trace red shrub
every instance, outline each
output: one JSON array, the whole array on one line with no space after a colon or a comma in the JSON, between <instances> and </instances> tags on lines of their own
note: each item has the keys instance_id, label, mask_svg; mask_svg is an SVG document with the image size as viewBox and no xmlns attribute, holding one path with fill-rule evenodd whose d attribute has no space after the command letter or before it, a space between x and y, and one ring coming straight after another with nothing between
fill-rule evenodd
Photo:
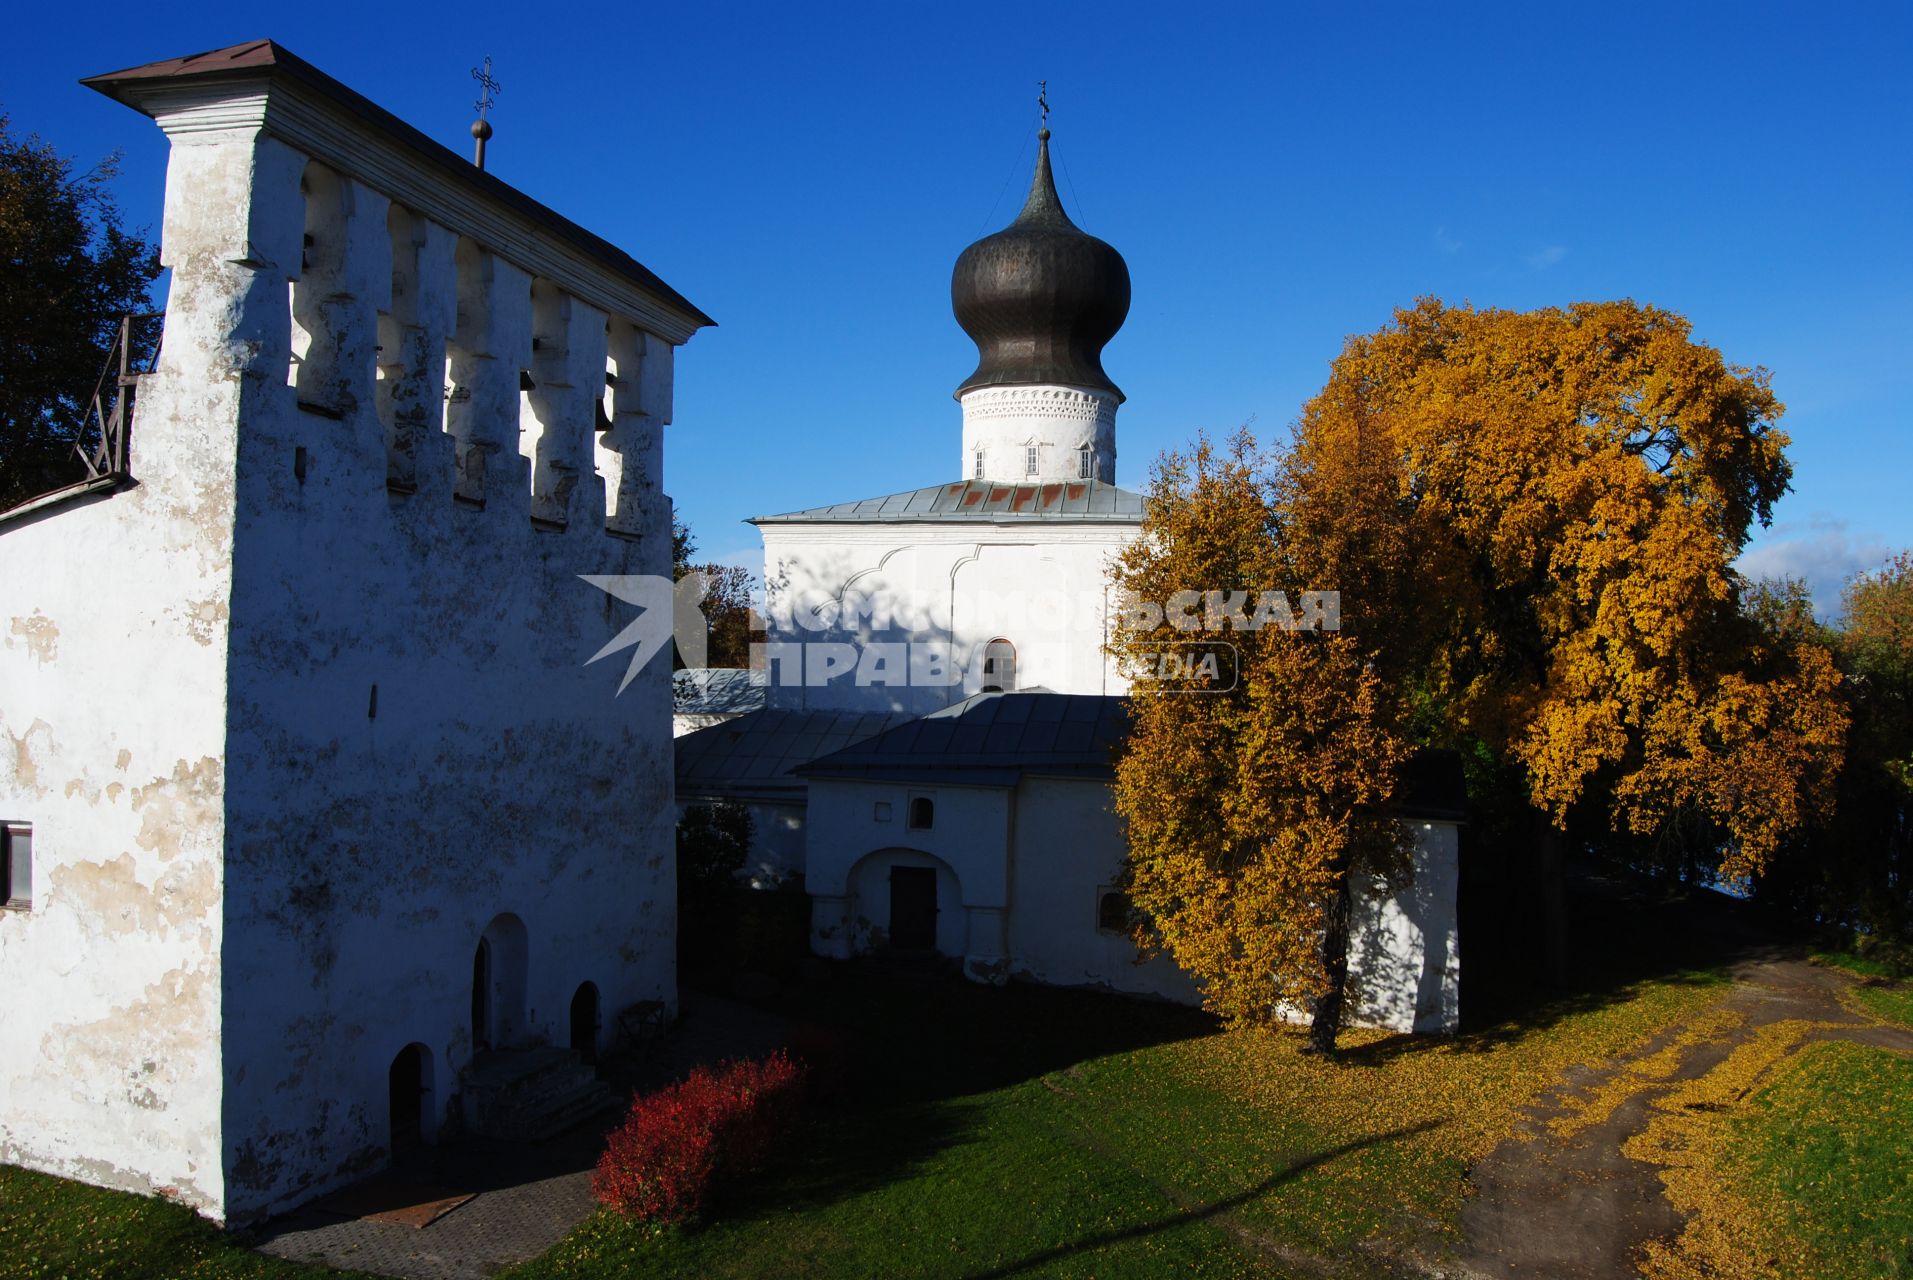
<instances>
[{"instance_id":1,"label":"red shrub","mask_svg":"<svg viewBox=\"0 0 1913 1280\"><path fill-rule=\"evenodd\" d=\"M781 1051L763 1060L720 1064L715 1070L697 1067L682 1081L635 1099L624 1124L610 1135L592 1182L599 1200L636 1219L666 1222L680 1221L698 1212L714 1189L760 1167L797 1123L804 1073Z\"/></svg>"}]
</instances>

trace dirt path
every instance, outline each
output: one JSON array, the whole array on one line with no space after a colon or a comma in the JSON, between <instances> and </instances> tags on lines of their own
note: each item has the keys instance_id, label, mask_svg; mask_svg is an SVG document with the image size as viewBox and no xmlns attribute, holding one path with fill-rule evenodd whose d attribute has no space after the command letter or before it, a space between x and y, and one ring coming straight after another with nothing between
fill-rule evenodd
<instances>
[{"instance_id":1,"label":"dirt path","mask_svg":"<svg viewBox=\"0 0 1913 1280\"><path fill-rule=\"evenodd\" d=\"M1503 1142L1470 1175L1476 1193L1462 1215L1466 1242L1457 1264L1460 1275L1479 1278L1546 1277L1550 1280L1634 1280L1647 1242L1678 1235L1684 1219L1665 1196L1658 1166L1627 1157L1622 1146L1646 1131L1659 1098L1722 1067L1736 1050L1753 1042L1761 1030L1786 1021L1812 1025L1774 1067L1814 1040L1837 1038L1913 1053L1913 1031L1872 1020L1841 1000L1853 980L1843 973L1811 964L1798 953L1775 949L1746 959L1734 968L1735 985L1722 999L1685 1027L1672 1029L1609 1070L1570 1080L1530 1112L1515 1136Z\"/></svg>"}]
</instances>

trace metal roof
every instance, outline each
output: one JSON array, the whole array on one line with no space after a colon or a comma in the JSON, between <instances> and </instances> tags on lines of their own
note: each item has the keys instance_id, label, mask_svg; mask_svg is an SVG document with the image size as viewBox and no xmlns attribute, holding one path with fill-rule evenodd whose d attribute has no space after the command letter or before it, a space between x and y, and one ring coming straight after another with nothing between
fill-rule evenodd
<instances>
[{"instance_id":1,"label":"metal roof","mask_svg":"<svg viewBox=\"0 0 1913 1280\"><path fill-rule=\"evenodd\" d=\"M1113 776L1113 757L1131 725L1123 696L1070 695L1033 690L980 694L804 765L796 771L807 777L880 776L1008 787L1026 772L1107 778Z\"/></svg>"},{"instance_id":2,"label":"metal roof","mask_svg":"<svg viewBox=\"0 0 1913 1280\"><path fill-rule=\"evenodd\" d=\"M1012 786L1025 774L1112 779L1114 762L1132 726L1125 697L1117 695L1065 695L1042 690L978 694L941 711L900 725L794 769L803 777L909 781L980 786ZM1404 764L1395 812L1403 818L1463 821L1466 807L1462 758L1454 751L1423 749Z\"/></svg>"},{"instance_id":3,"label":"metal roof","mask_svg":"<svg viewBox=\"0 0 1913 1280\"><path fill-rule=\"evenodd\" d=\"M1131 303L1131 279L1124 259L1111 245L1077 228L1064 211L1053 181L1047 127L1039 133L1038 160L1026 204L1011 226L971 244L959 257L951 278L952 307L959 324L978 345L979 365L956 390L956 397L981 386L1062 384L1107 392L1120 403L1124 397L1101 365L1101 351L1122 325Z\"/></svg>"},{"instance_id":4,"label":"metal roof","mask_svg":"<svg viewBox=\"0 0 1913 1280\"><path fill-rule=\"evenodd\" d=\"M805 783L790 772L797 766L844 749L912 719L908 714L835 710L795 710L763 709L675 738L677 790L681 796L721 796L784 795L801 804Z\"/></svg>"},{"instance_id":5,"label":"metal roof","mask_svg":"<svg viewBox=\"0 0 1913 1280\"><path fill-rule=\"evenodd\" d=\"M841 503L781 514L754 517L747 522L757 525L788 523L944 523L1089 522L1139 524L1143 515L1144 496L1101 480L1085 480L1014 484L979 480L966 480L858 501Z\"/></svg>"},{"instance_id":6,"label":"metal roof","mask_svg":"<svg viewBox=\"0 0 1913 1280\"><path fill-rule=\"evenodd\" d=\"M282 76L305 85L397 140L446 180L468 186L534 220L542 230L596 259L600 266L660 298L692 319L692 328L710 326L716 323L642 264L628 254L475 165L272 40L258 40L85 78L79 82L138 110L137 90L142 85L162 82L203 83L260 76Z\"/></svg>"}]
</instances>

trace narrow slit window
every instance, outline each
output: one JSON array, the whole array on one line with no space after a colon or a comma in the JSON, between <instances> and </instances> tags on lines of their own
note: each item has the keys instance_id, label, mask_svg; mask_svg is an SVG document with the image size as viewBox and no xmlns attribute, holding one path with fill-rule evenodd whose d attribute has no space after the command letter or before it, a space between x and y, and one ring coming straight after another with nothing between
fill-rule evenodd
<instances>
[{"instance_id":1,"label":"narrow slit window","mask_svg":"<svg viewBox=\"0 0 1913 1280\"><path fill-rule=\"evenodd\" d=\"M1079 449L1079 478L1087 479L1092 477L1092 450L1086 446Z\"/></svg>"},{"instance_id":2,"label":"narrow slit window","mask_svg":"<svg viewBox=\"0 0 1913 1280\"><path fill-rule=\"evenodd\" d=\"M1038 448L1032 445L1026 447L1026 474L1035 475L1038 470Z\"/></svg>"},{"instance_id":3,"label":"narrow slit window","mask_svg":"<svg viewBox=\"0 0 1913 1280\"><path fill-rule=\"evenodd\" d=\"M30 906L32 894L32 828L30 823L10 821L0 824L0 903L17 908Z\"/></svg>"},{"instance_id":4,"label":"narrow slit window","mask_svg":"<svg viewBox=\"0 0 1913 1280\"><path fill-rule=\"evenodd\" d=\"M974 454L973 477L981 480L984 476L984 454L982 450L977 450Z\"/></svg>"}]
</instances>

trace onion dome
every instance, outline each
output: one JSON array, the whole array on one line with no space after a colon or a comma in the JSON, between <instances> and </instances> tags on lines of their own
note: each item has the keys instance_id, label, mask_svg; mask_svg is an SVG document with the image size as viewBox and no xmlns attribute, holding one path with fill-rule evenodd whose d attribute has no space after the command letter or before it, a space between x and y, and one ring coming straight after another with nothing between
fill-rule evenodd
<instances>
[{"instance_id":1,"label":"onion dome","mask_svg":"<svg viewBox=\"0 0 1913 1280\"><path fill-rule=\"evenodd\" d=\"M1065 214L1055 187L1048 150L1049 130L1042 129L1033 183L1024 207L1012 225L969 246L956 261L951 288L955 319L979 347L979 367L957 388L956 397L985 386L1058 384L1102 391L1123 398L1101 365L1102 349L1121 327L1130 305L1130 278L1124 258L1107 243L1078 229Z\"/></svg>"}]
</instances>

